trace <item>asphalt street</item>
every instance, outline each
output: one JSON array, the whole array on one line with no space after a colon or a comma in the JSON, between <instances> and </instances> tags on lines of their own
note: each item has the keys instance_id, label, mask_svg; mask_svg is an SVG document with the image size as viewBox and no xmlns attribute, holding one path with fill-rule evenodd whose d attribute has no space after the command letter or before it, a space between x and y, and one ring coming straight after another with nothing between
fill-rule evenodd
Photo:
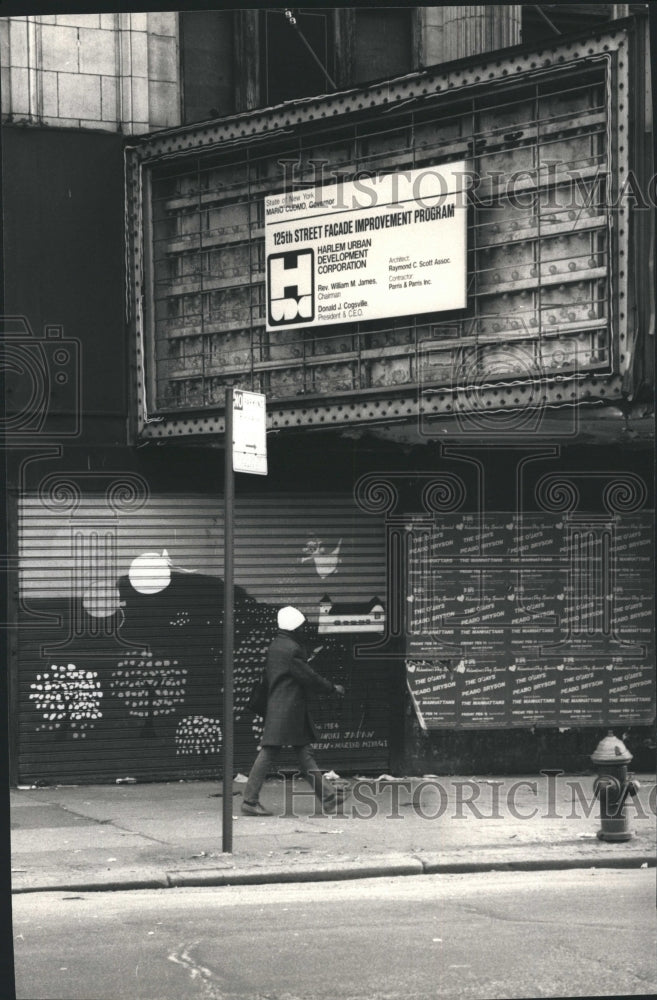
<instances>
[{"instance_id":1,"label":"asphalt street","mask_svg":"<svg viewBox=\"0 0 657 1000\"><path fill-rule=\"evenodd\" d=\"M650 995L657 991L656 949L655 870L587 869L538 872L495 872L285 885L79 893L67 891L26 894L14 898L14 930L18 1000L311 1000L435 1000L439 998L495 998Z\"/></svg>"}]
</instances>

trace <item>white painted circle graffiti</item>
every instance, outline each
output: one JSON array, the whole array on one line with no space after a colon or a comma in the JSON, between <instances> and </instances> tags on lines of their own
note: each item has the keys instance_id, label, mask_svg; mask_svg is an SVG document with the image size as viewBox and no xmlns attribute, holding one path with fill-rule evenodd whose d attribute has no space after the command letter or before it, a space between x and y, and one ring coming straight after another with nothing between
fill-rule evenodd
<instances>
[{"instance_id":1,"label":"white painted circle graffiti","mask_svg":"<svg viewBox=\"0 0 657 1000\"><path fill-rule=\"evenodd\" d=\"M166 553L147 552L133 559L129 571L130 582L134 589L142 594L150 595L159 593L169 585L171 577L170 564Z\"/></svg>"}]
</instances>

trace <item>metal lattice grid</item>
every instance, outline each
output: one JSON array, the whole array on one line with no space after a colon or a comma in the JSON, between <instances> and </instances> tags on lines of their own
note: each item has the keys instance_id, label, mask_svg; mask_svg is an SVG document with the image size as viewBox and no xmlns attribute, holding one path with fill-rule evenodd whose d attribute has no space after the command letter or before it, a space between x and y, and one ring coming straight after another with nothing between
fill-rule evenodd
<instances>
[{"instance_id":1,"label":"metal lattice grid","mask_svg":"<svg viewBox=\"0 0 657 1000\"><path fill-rule=\"evenodd\" d=\"M604 66L574 77L543 81L494 97L474 96L445 112L434 107L408 113L365 118L344 132L306 138L280 147L280 156L251 147L232 158L195 157L173 171L169 165L153 171L153 321L155 341L155 409L169 411L221 406L226 384L238 384L266 392L271 400L342 394L431 383L448 387L456 375L477 382L552 372L609 370L610 360L609 287L609 211L606 205L609 118ZM317 179L319 161L333 173L386 172L434 165L466 156L480 182L473 194L469 223L469 307L464 317L446 320L439 314L305 330L265 331L263 197L282 189L281 159L300 162L299 186Z\"/></svg>"},{"instance_id":2,"label":"metal lattice grid","mask_svg":"<svg viewBox=\"0 0 657 1000\"><path fill-rule=\"evenodd\" d=\"M546 375L545 398L549 405L619 395L621 377L628 365L623 257L627 247L627 204L609 204L608 193L617 190L628 162L625 32L616 31L557 45L545 50L411 75L386 84L251 113L221 122L149 136L128 152L128 217L137 329L136 352L141 432L154 437L223 431L223 384L265 389L269 397L268 420L271 427L368 421L428 413L453 413L454 373L478 378L481 404L494 409L523 404L538 372ZM336 170L351 178L358 167L383 173L466 157L476 169L507 163L519 168L519 149L527 162L544 165L544 178L520 178L515 192L534 193L523 215L493 183L473 197L469 225L471 293L468 311L266 335L262 265L262 205L266 194L280 192L290 160L296 162L295 186L311 187L317 175L317 160L325 160L328 180ZM232 248L249 241L249 270L226 284L233 317L208 327L209 311L188 298L173 308L187 318L157 329L152 314L141 324L142 286L172 301L180 289L162 289L151 281L149 231L150 184L175 183L205 173L209 178L196 188L196 200L203 210L213 198L225 208L255 199L252 214L235 229ZM216 351L233 358L227 337L235 338L250 362L212 370L208 338L218 335ZM176 406L155 408L156 392L168 378ZM159 337L157 358L184 364L156 380L155 344ZM578 170L578 204L572 206L572 170ZM209 293L201 271L193 293ZM534 248L523 260L518 250L525 242ZM550 153L563 162L561 169L546 163ZM420 393L425 384L435 388L426 401ZM513 236L499 228L503 223L515 224ZM577 376L574 394L565 383ZM184 343L170 347L165 341L178 338ZM194 227L185 236L190 250Z\"/></svg>"}]
</instances>

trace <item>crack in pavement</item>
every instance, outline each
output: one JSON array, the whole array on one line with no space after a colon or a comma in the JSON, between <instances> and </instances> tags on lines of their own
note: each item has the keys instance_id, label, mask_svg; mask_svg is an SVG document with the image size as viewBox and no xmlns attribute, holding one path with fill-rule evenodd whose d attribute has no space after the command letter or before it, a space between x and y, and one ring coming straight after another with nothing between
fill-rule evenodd
<instances>
[{"instance_id":1,"label":"crack in pavement","mask_svg":"<svg viewBox=\"0 0 657 1000\"><path fill-rule=\"evenodd\" d=\"M163 840L147 834L137 831L121 825L110 819L98 819L95 817L84 814L73 809L68 806L57 804L59 808L73 816L90 821L99 825L108 825L122 832L128 833L162 845L171 845L172 841Z\"/></svg>"}]
</instances>

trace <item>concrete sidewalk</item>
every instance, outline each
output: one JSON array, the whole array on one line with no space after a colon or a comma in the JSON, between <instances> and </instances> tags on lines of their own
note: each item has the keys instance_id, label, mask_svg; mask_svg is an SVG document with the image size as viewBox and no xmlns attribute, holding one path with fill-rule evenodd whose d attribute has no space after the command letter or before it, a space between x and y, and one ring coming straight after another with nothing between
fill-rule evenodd
<instances>
[{"instance_id":1,"label":"concrete sidewalk","mask_svg":"<svg viewBox=\"0 0 657 1000\"><path fill-rule=\"evenodd\" d=\"M634 837L627 842L607 843L598 839L599 806L592 793L593 776L529 775L523 778L439 777L334 779L351 793L335 814L322 814L304 781L268 780L260 799L275 815L263 819L240 815L242 781L236 779L233 789L233 853L222 852L222 784L208 782L54 787L11 790L12 879L14 892L196 886L334 879L441 872L586 867L638 867L655 865L655 776L638 776L642 788L636 799L628 799L626 811Z\"/></svg>"}]
</instances>

